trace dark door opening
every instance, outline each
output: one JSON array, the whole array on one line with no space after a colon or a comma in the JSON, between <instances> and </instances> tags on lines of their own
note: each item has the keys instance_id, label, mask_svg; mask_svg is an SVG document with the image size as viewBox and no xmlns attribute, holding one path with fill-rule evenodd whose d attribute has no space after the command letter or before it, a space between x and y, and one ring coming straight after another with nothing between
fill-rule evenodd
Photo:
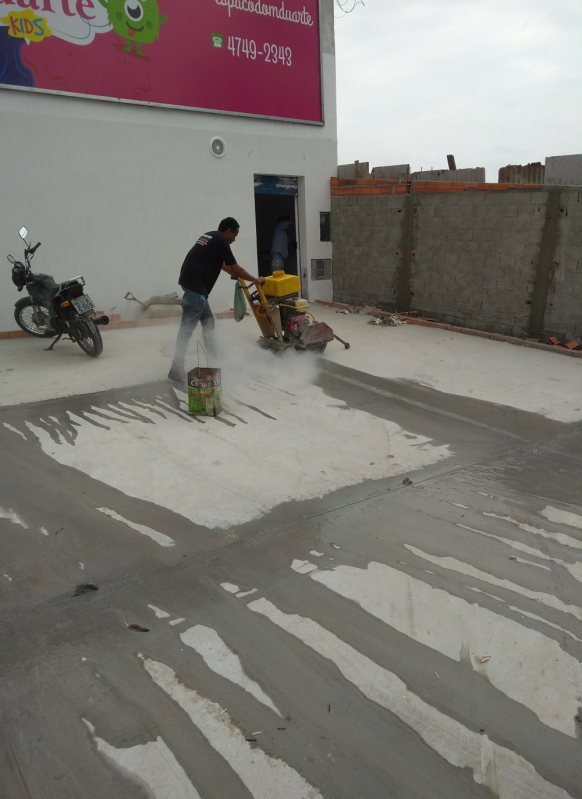
<instances>
[{"instance_id":1,"label":"dark door opening","mask_svg":"<svg viewBox=\"0 0 582 799\"><path fill-rule=\"evenodd\" d=\"M257 255L259 276L267 276L272 274L271 259L271 247L276 225L281 217L288 217L290 221L288 236L288 255L284 263L285 273L299 275L296 213L297 179L291 178L279 178L272 176L255 176L255 205L256 227Z\"/></svg>"}]
</instances>

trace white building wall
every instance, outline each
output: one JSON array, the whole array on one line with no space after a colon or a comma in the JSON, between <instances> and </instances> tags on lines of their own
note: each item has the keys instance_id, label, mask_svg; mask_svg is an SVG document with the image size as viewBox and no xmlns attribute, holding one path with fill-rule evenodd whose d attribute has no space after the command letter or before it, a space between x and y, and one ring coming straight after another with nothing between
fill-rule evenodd
<instances>
[{"instance_id":1,"label":"white building wall","mask_svg":"<svg viewBox=\"0 0 582 799\"><path fill-rule=\"evenodd\" d=\"M183 258L201 232L216 228L224 216L235 216L242 228L233 249L239 263L254 274L257 270L253 174L299 176L300 180L299 223L302 273L314 258L331 258L331 244L319 242L319 212L330 210L329 178L337 172L337 142L332 0L322 0L322 61L325 125L320 126L117 103L0 88L0 152L1 174L0 257L10 253L21 260L23 248L17 232L25 224L34 243L43 242L34 259L34 271L46 272L61 280L82 273L87 281L87 290L100 309L132 319L139 311L137 304L122 299L129 290L141 298L180 290L177 281ZM6 261L0 276L0 330L14 330L13 305L20 296L10 280L10 264ZM211 304L215 313L232 307L233 283L222 274L212 294ZM331 281L318 281L306 287L310 300L332 297ZM226 154L218 159L210 151L210 140L217 135L226 141Z\"/></svg>"}]
</instances>

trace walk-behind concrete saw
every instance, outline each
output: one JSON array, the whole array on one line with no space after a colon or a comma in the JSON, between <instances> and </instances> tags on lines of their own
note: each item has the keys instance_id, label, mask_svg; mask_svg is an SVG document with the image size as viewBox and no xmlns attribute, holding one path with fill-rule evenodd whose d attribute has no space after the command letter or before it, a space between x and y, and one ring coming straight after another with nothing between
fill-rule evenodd
<instances>
[{"instance_id":1,"label":"walk-behind concrete saw","mask_svg":"<svg viewBox=\"0 0 582 799\"><path fill-rule=\"evenodd\" d=\"M328 343L334 339L340 341L347 350L351 345L339 338L328 325L322 322L317 322L308 309L309 305L308 301L299 297L301 286L299 276L286 274L283 270L275 270L272 276L267 277L263 285L256 285L251 293L252 285L239 278L239 283L243 290L250 308L260 328L261 336L258 343L262 347L281 351L291 347L297 350L307 350L323 353Z\"/></svg>"}]
</instances>

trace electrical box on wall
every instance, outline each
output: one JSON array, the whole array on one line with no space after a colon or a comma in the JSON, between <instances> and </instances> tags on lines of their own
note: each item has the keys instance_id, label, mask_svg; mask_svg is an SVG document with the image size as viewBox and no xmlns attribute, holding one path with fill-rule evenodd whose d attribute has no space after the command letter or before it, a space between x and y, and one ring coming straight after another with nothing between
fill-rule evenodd
<instances>
[{"instance_id":1,"label":"electrical box on wall","mask_svg":"<svg viewBox=\"0 0 582 799\"><path fill-rule=\"evenodd\" d=\"M331 259L311 259L311 281L324 280L331 280Z\"/></svg>"}]
</instances>

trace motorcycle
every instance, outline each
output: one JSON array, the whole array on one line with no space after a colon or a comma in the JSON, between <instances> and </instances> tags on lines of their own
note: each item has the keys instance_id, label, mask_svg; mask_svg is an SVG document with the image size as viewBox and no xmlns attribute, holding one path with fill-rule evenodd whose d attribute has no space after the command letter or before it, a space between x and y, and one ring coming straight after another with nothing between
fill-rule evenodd
<instances>
[{"instance_id":1,"label":"motorcycle","mask_svg":"<svg viewBox=\"0 0 582 799\"><path fill-rule=\"evenodd\" d=\"M85 280L82 275L60 283L55 282L52 276L40 273L36 274L32 272L31 261L41 242L32 247L27 242L28 230L23 226L18 233L26 245L24 252L24 263L17 261L11 254L7 257L12 266L12 280L20 293L25 287L29 296L15 302L14 318L19 327L31 336L42 338L56 338L46 350L51 351L55 344L64 336L70 340L77 343L86 354L92 357L97 357L103 352L103 342L97 324L104 325L110 323L107 316L95 317L95 307L90 297L84 293Z\"/></svg>"}]
</instances>

